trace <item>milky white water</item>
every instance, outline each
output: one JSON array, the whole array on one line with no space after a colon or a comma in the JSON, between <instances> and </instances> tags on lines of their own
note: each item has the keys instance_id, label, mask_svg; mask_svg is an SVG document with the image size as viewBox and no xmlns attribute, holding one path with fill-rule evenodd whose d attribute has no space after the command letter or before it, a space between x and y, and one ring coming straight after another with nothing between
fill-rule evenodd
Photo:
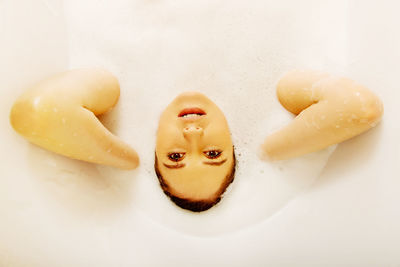
<instances>
[{"instance_id":1,"label":"milky white water","mask_svg":"<svg viewBox=\"0 0 400 267\"><path fill-rule=\"evenodd\" d=\"M271 3L260 1L251 4L235 1L137 1L119 0L110 2L86 1L68 1L65 6L70 38L70 64L72 68L86 66L103 66L112 71L119 78L121 86L121 97L118 106L102 120L114 132L137 150L141 158L141 166L136 172L122 172L98 166L99 175L116 179L134 180L131 192L134 196L126 209L127 215L135 209L162 225L196 235L213 234L237 230L269 217L297 194L312 184L325 164L332 150L327 150L293 160L273 164L260 161L257 156L257 149L269 132L290 121L292 117L280 106L275 96L275 83L285 71L298 67L304 67L320 69L326 67L326 60L322 57L327 48L326 41L320 38L320 26L315 23L316 17L304 17L291 5L282 4L271 9ZM226 114L231 130L238 160L238 167L235 180L219 205L204 213L196 214L178 208L163 194L153 171L155 135L158 119L163 109L180 93L188 90L197 90L209 96ZM296 45L307 43L312 49L296 49Z\"/></svg>"},{"instance_id":2,"label":"milky white water","mask_svg":"<svg viewBox=\"0 0 400 267\"><path fill-rule=\"evenodd\" d=\"M132 146L140 154L141 164L136 171L123 171L67 159L29 144L11 130L4 115L2 136L7 150L13 150L14 154L1 156L10 167L5 169L0 192L4 203L14 203L12 207L0 204L0 209L10 215L2 223L14 226L21 235L10 233L15 240L25 240L27 246L35 246L35 242L45 235L49 239L66 240L67 235L78 242L87 235L93 237L93 251L106 251L108 244L118 243L141 215L164 228L196 236L218 235L240 230L267 219L299 194L312 185L325 165L333 148L290 160L275 163L263 162L257 157L257 149L267 135L290 121L293 117L280 106L275 96L275 84L286 71L296 68L308 68L339 72L346 65L344 21L333 12L340 4L321 5L319 1L308 0L306 4L320 12L297 12L300 3L289 1L141 1L122 0L106 1L89 0L85 1L69 0L63 6L65 14L55 14L66 19L61 24L67 34L65 39L68 63L52 68L45 62L41 62L48 70L35 75L36 68L22 68L26 83L16 83L18 76L8 78L16 86L26 86L58 69L98 66L107 68L118 77L121 87L121 96L118 105L101 119L110 130ZM188 90L196 90L205 94L223 110L230 126L237 157L237 173L234 181L219 204L208 211L198 214L179 209L167 198L160 188L153 169L156 127L161 112L178 94ZM5 104L1 111L7 112L21 88L2 100ZM43 31L42 40L36 39L30 45L43 44L47 33ZM29 53L37 62L41 56ZM34 63L22 62L20 66L27 66ZM60 247L69 247L69 243L61 243ZM51 58L57 58L58 54L54 53ZM75 240L71 233L77 233Z\"/></svg>"}]
</instances>

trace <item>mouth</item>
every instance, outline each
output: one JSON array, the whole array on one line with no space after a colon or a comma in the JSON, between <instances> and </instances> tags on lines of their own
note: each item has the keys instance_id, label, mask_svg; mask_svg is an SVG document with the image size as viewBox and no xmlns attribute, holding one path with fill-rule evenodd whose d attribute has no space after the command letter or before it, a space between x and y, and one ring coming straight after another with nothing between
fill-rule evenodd
<instances>
[{"instance_id":1,"label":"mouth","mask_svg":"<svg viewBox=\"0 0 400 267\"><path fill-rule=\"evenodd\" d=\"M187 108L182 110L178 115L178 117L186 119L194 119L199 118L202 116L206 115L206 112L203 110L199 108L193 107L195 108Z\"/></svg>"}]
</instances>

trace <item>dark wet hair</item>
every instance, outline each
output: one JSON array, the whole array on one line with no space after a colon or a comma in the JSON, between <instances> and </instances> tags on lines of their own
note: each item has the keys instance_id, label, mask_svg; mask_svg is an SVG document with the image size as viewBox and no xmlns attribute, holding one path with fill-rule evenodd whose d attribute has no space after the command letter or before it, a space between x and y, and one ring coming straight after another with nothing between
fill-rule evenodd
<instances>
[{"instance_id":1,"label":"dark wet hair","mask_svg":"<svg viewBox=\"0 0 400 267\"><path fill-rule=\"evenodd\" d=\"M155 157L155 162L154 166L155 172L157 176L161 187L165 194L178 206L184 209L190 210L194 212L199 212L204 211L209 209L218 203L221 199L223 194L226 190L227 187L231 184L234 179L235 172L236 168L236 159L234 149L233 151L233 163L230 171L226 177L217 194L216 198L209 200L193 200L189 198L182 198L174 195L170 192L170 188L166 181L163 178L160 172L158 165L158 159L156 154Z\"/></svg>"}]
</instances>

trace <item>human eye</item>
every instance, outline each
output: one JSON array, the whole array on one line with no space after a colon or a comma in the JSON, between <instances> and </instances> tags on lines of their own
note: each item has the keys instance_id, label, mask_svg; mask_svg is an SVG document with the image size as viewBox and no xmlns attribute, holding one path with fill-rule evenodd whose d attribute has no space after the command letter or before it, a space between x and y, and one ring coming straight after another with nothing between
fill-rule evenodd
<instances>
[{"instance_id":1,"label":"human eye","mask_svg":"<svg viewBox=\"0 0 400 267\"><path fill-rule=\"evenodd\" d=\"M223 153L222 152L221 150L206 150L208 151L204 151L203 153L207 158L211 159L215 159L219 157L221 157L219 156Z\"/></svg>"},{"instance_id":2,"label":"human eye","mask_svg":"<svg viewBox=\"0 0 400 267\"><path fill-rule=\"evenodd\" d=\"M171 152L173 153L168 153L168 157L171 161L178 162L182 160L183 160L183 159L185 155L185 153L181 152Z\"/></svg>"}]
</instances>

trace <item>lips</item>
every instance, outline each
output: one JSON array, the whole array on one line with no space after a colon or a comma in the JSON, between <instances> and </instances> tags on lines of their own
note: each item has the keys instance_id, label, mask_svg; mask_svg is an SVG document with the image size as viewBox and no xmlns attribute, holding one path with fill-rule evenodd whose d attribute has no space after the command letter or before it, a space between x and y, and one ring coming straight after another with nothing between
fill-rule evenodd
<instances>
[{"instance_id":1,"label":"lips","mask_svg":"<svg viewBox=\"0 0 400 267\"><path fill-rule=\"evenodd\" d=\"M193 108L187 108L182 110L178 115L178 117L183 118L193 118L202 116L206 115L206 112L199 108L195 107Z\"/></svg>"}]
</instances>

